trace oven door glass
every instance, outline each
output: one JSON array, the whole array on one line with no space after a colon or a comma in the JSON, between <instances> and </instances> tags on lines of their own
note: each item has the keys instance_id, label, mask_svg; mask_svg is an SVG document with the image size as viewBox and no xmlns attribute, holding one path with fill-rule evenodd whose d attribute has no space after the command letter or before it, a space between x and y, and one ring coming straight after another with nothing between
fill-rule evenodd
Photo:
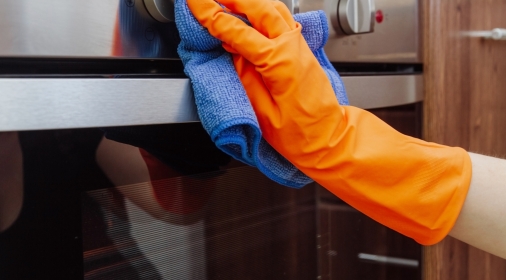
<instances>
[{"instance_id":1,"label":"oven door glass","mask_svg":"<svg viewBox=\"0 0 506 280\"><path fill-rule=\"evenodd\" d=\"M346 279L421 279L421 245L369 219L315 183L296 189L281 186L268 179L256 169L234 160L217 149L199 122L175 124L76 129L0 132L0 279ZM401 132L420 138L421 105L415 104L371 111Z\"/></svg>"},{"instance_id":2,"label":"oven door glass","mask_svg":"<svg viewBox=\"0 0 506 280\"><path fill-rule=\"evenodd\" d=\"M126 127L13 132L0 133L4 155L3 166L10 166L12 172L3 177L1 187L9 184L11 191L10 200L18 203L3 212L11 213L11 223L6 222L0 234L0 279L270 279L315 279L318 273L316 202L316 186L312 184L298 190L285 187L271 181L254 168L233 160L217 149L199 123Z\"/></svg>"}]
</instances>

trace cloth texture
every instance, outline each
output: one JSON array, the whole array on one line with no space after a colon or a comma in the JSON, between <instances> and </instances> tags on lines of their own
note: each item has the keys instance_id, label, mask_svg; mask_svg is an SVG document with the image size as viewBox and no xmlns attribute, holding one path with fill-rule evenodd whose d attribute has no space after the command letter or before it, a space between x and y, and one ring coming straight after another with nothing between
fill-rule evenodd
<instances>
[{"instance_id":1,"label":"cloth texture","mask_svg":"<svg viewBox=\"0 0 506 280\"><path fill-rule=\"evenodd\" d=\"M198 112L203 126L210 135L213 142L223 151L234 158L247 164L256 167L269 178L278 183L290 187L299 188L314 182L282 156L263 139L259 124L244 88L235 69L231 55L223 49L222 44L219 40L211 36L207 30L199 24L189 9L185 0L175 0L175 13L176 23L181 39L178 49L178 53L185 67L185 72L191 80ZM341 105L349 105L345 89L340 77L328 59L323 49L328 37L328 26L326 17L323 11L315 11L294 15L294 19L302 25L302 34L308 45L327 75L337 99Z\"/></svg>"}]
</instances>

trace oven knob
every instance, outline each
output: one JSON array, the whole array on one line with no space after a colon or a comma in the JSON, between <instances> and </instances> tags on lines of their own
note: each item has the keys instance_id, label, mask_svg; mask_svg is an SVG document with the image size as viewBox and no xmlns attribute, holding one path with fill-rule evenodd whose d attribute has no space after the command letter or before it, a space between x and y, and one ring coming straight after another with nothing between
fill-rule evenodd
<instances>
[{"instance_id":1,"label":"oven knob","mask_svg":"<svg viewBox=\"0 0 506 280\"><path fill-rule=\"evenodd\" d=\"M350 35L366 33L370 33L374 31L375 17L375 9L374 0L339 0L337 8L331 15L331 22L337 34Z\"/></svg>"},{"instance_id":2,"label":"oven knob","mask_svg":"<svg viewBox=\"0 0 506 280\"><path fill-rule=\"evenodd\" d=\"M174 0L144 0L144 3L150 15L155 19L161 22L170 22L174 21Z\"/></svg>"},{"instance_id":3,"label":"oven knob","mask_svg":"<svg viewBox=\"0 0 506 280\"><path fill-rule=\"evenodd\" d=\"M299 0L278 0L284 3L288 8L292 14L296 14L299 13Z\"/></svg>"}]
</instances>

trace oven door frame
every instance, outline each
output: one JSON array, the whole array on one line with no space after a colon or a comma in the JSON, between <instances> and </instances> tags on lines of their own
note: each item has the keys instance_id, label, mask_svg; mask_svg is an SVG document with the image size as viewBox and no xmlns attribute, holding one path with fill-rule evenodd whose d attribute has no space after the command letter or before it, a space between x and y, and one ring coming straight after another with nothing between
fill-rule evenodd
<instances>
[{"instance_id":1,"label":"oven door frame","mask_svg":"<svg viewBox=\"0 0 506 280\"><path fill-rule=\"evenodd\" d=\"M0 131L15 131L61 129L160 124L198 122L199 119L190 80L186 78L134 79L128 78L1 78L0 87L2 93L0 97ZM423 74L411 74L409 75L353 76L342 77L351 105L364 109L382 108L415 103L423 100Z\"/></svg>"}]
</instances>

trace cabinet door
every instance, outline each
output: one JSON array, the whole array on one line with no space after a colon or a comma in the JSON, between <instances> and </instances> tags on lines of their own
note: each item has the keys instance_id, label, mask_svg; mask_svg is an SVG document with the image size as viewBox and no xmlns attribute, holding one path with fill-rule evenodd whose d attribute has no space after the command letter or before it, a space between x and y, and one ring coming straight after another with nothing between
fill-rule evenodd
<instances>
[{"instance_id":1,"label":"cabinet door","mask_svg":"<svg viewBox=\"0 0 506 280\"><path fill-rule=\"evenodd\" d=\"M318 244L320 274L318 279L339 279L348 280L359 279L382 280L398 280L407 279L414 280L421 279L421 246L414 241L378 223L339 200L330 193L321 187L318 209L319 232L317 236Z\"/></svg>"},{"instance_id":2,"label":"cabinet door","mask_svg":"<svg viewBox=\"0 0 506 280\"><path fill-rule=\"evenodd\" d=\"M506 1L502 0L472 1L466 0L424 0L424 40L425 110L424 131L426 140L454 146L460 146L473 152L506 157L506 128L506 80L504 76L506 72L506 41L495 41L469 37L462 33L470 31L484 31L496 28L506 28ZM469 246L452 238L446 238L443 242L425 249L425 279L506 279L506 261Z\"/></svg>"}]
</instances>

